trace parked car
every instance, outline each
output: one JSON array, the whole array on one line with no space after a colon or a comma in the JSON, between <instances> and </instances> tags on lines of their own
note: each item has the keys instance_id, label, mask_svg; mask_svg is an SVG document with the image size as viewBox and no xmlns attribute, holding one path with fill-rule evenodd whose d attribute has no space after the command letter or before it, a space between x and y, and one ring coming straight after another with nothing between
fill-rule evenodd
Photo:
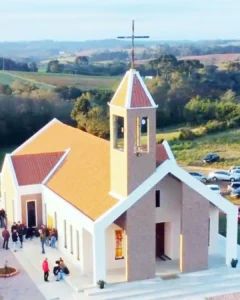
<instances>
[{"instance_id":1,"label":"parked car","mask_svg":"<svg viewBox=\"0 0 240 300\"><path fill-rule=\"evenodd\" d=\"M239 180L240 180L240 174L231 173L227 171L221 170L213 172L209 172L208 179L214 181L220 180L225 181L229 181L233 182Z\"/></svg>"},{"instance_id":2,"label":"parked car","mask_svg":"<svg viewBox=\"0 0 240 300\"><path fill-rule=\"evenodd\" d=\"M235 190L230 193L230 197L233 198L239 199L240 197L240 189L236 190Z\"/></svg>"},{"instance_id":3,"label":"parked car","mask_svg":"<svg viewBox=\"0 0 240 300\"><path fill-rule=\"evenodd\" d=\"M219 194L221 194L221 191L219 186L217 185L207 185L210 189Z\"/></svg>"},{"instance_id":4,"label":"parked car","mask_svg":"<svg viewBox=\"0 0 240 300\"><path fill-rule=\"evenodd\" d=\"M218 161L220 159L219 155L215 154L210 154L206 155L203 159L203 162L206 163L212 163Z\"/></svg>"},{"instance_id":5,"label":"parked car","mask_svg":"<svg viewBox=\"0 0 240 300\"><path fill-rule=\"evenodd\" d=\"M238 174L240 177L240 169L236 169L231 172L233 174Z\"/></svg>"},{"instance_id":6,"label":"parked car","mask_svg":"<svg viewBox=\"0 0 240 300\"><path fill-rule=\"evenodd\" d=\"M240 170L240 166L232 166L229 170L230 173L237 171L235 170Z\"/></svg>"},{"instance_id":7,"label":"parked car","mask_svg":"<svg viewBox=\"0 0 240 300\"><path fill-rule=\"evenodd\" d=\"M240 188L240 182L233 182L227 186L227 191L230 192L231 192Z\"/></svg>"},{"instance_id":8,"label":"parked car","mask_svg":"<svg viewBox=\"0 0 240 300\"><path fill-rule=\"evenodd\" d=\"M189 172L189 174L193 176L195 178L204 183L206 183L208 180L207 176L199 172Z\"/></svg>"}]
</instances>

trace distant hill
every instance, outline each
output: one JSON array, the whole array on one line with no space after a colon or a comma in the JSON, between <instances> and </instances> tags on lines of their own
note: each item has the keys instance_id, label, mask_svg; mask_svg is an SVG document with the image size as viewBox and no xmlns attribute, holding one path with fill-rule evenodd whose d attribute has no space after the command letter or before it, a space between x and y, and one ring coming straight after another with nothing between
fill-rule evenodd
<instances>
[{"instance_id":1,"label":"distant hill","mask_svg":"<svg viewBox=\"0 0 240 300\"><path fill-rule=\"evenodd\" d=\"M43 60L52 57L59 55L59 52L64 52L70 54L75 53L79 53L90 50L121 49L125 49L130 48L131 42L126 40L126 41L114 39L109 39L107 40L94 40L74 42L68 41L58 41L46 40L42 41L10 42L0 42L0 57L3 56L10 57L13 59L25 59L37 61ZM140 46L148 45L146 46L158 45L159 41L143 41L139 42L136 42L136 45Z\"/></svg>"},{"instance_id":2,"label":"distant hill","mask_svg":"<svg viewBox=\"0 0 240 300\"><path fill-rule=\"evenodd\" d=\"M203 55L187 56L181 57L178 59L183 60L199 60L205 65L218 65L226 61L233 61L239 59L240 59L240 53L227 53L225 54L217 54Z\"/></svg>"}]
</instances>

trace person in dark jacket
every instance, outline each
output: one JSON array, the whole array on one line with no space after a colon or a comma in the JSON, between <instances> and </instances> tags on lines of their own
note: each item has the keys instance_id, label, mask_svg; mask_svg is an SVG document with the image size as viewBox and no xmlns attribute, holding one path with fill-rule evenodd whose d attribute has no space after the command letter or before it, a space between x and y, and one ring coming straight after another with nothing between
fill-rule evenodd
<instances>
[{"instance_id":1,"label":"person in dark jacket","mask_svg":"<svg viewBox=\"0 0 240 300\"><path fill-rule=\"evenodd\" d=\"M7 251L9 249L8 247L9 237L10 239L10 234L8 230L7 231L7 227L6 226L2 233L3 241L4 239L3 244L3 249L4 247Z\"/></svg>"},{"instance_id":2,"label":"person in dark jacket","mask_svg":"<svg viewBox=\"0 0 240 300\"><path fill-rule=\"evenodd\" d=\"M23 242L24 228L22 224L19 223L21 222L18 222L17 231L20 243L20 248L24 247L23 246Z\"/></svg>"},{"instance_id":3,"label":"person in dark jacket","mask_svg":"<svg viewBox=\"0 0 240 300\"><path fill-rule=\"evenodd\" d=\"M14 230L17 230L17 226L16 222L14 222L11 228L11 232L12 234Z\"/></svg>"},{"instance_id":4,"label":"person in dark jacket","mask_svg":"<svg viewBox=\"0 0 240 300\"><path fill-rule=\"evenodd\" d=\"M12 235L12 239L14 251L14 252L18 251L16 250L17 246L18 236L17 231L18 230L14 229Z\"/></svg>"}]
</instances>

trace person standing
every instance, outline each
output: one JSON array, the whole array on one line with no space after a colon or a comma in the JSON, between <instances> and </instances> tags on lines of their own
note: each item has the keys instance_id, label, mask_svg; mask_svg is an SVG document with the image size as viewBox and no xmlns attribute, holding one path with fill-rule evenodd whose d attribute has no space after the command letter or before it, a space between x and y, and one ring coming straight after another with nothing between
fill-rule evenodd
<instances>
[{"instance_id":1,"label":"person standing","mask_svg":"<svg viewBox=\"0 0 240 300\"><path fill-rule=\"evenodd\" d=\"M49 267L47 258L46 257L42 264L42 268L44 272L44 280L45 282L49 282L48 278L49 276Z\"/></svg>"},{"instance_id":2,"label":"person standing","mask_svg":"<svg viewBox=\"0 0 240 300\"><path fill-rule=\"evenodd\" d=\"M17 246L18 236L17 231L18 230L14 229L12 235L12 239L14 251L14 252L18 251L16 250Z\"/></svg>"},{"instance_id":3,"label":"person standing","mask_svg":"<svg viewBox=\"0 0 240 300\"><path fill-rule=\"evenodd\" d=\"M53 248L55 248L55 246L57 239L57 233L55 229L53 228L52 232L51 233L51 239L50 246Z\"/></svg>"},{"instance_id":4,"label":"person standing","mask_svg":"<svg viewBox=\"0 0 240 300\"><path fill-rule=\"evenodd\" d=\"M44 246L46 237L45 236L45 231L43 230L41 230L39 231L40 235L40 240L42 248L42 254L45 254L45 250Z\"/></svg>"},{"instance_id":5,"label":"person standing","mask_svg":"<svg viewBox=\"0 0 240 300\"><path fill-rule=\"evenodd\" d=\"M2 233L3 241L4 239L3 244L3 249L5 248L6 250L10 249L8 247L9 237L10 239L10 234L8 230L7 231L7 227L6 226Z\"/></svg>"},{"instance_id":6,"label":"person standing","mask_svg":"<svg viewBox=\"0 0 240 300\"><path fill-rule=\"evenodd\" d=\"M14 222L11 228L11 233L13 233L13 231L17 229L17 225L16 222Z\"/></svg>"},{"instance_id":7,"label":"person standing","mask_svg":"<svg viewBox=\"0 0 240 300\"><path fill-rule=\"evenodd\" d=\"M20 248L24 247L23 246L23 242L24 228L22 224L20 224L20 221L17 228L17 232L19 237L20 244Z\"/></svg>"}]
</instances>

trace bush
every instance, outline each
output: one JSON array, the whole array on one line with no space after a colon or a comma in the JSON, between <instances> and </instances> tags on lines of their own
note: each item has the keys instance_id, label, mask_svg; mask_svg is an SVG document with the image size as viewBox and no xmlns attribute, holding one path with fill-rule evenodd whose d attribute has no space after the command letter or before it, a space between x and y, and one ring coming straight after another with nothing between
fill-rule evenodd
<instances>
[{"instance_id":1,"label":"bush","mask_svg":"<svg viewBox=\"0 0 240 300\"><path fill-rule=\"evenodd\" d=\"M192 131L189 129L180 129L179 140L194 140L196 138L196 134Z\"/></svg>"},{"instance_id":2,"label":"bush","mask_svg":"<svg viewBox=\"0 0 240 300\"><path fill-rule=\"evenodd\" d=\"M223 121L225 122L221 122L214 120L213 121L209 121L206 125L205 130L206 128L206 133L216 133L227 129L227 122Z\"/></svg>"}]
</instances>

